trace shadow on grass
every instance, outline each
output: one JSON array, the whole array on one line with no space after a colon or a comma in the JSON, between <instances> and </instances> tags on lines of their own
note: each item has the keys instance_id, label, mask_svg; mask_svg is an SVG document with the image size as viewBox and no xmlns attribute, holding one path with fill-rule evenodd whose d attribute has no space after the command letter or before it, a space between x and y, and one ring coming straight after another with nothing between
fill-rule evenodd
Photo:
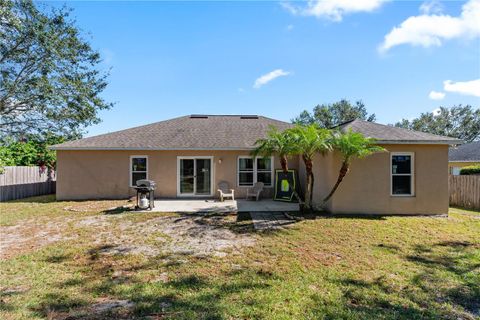
<instances>
[{"instance_id":1,"label":"shadow on grass","mask_svg":"<svg viewBox=\"0 0 480 320\"><path fill-rule=\"evenodd\" d=\"M50 263L61 263L65 261L70 258L70 255L62 254L53 254L55 255L51 255L45 258L44 261Z\"/></svg>"},{"instance_id":2,"label":"shadow on grass","mask_svg":"<svg viewBox=\"0 0 480 320\"><path fill-rule=\"evenodd\" d=\"M101 213L108 215L113 215L131 212L134 212L135 210L136 209L132 206L134 205L123 205L125 206L120 206L112 208L111 208L101 211Z\"/></svg>"},{"instance_id":3,"label":"shadow on grass","mask_svg":"<svg viewBox=\"0 0 480 320\"><path fill-rule=\"evenodd\" d=\"M191 219L195 224L209 228L218 229L227 229L237 234L251 234L255 233L255 230L253 222L249 213L240 213L236 214L232 213L179 213L180 216L179 219Z\"/></svg>"},{"instance_id":4,"label":"shadow on grass","mask_svg":"<svg viewBox=\"0 0 480 320\"><path fill-rule=\"evenodd\" d=\"M35 306L31 308L31 310L35 316L40 317L51 319L64 319L67 314L73 310L81 308L86 306L88 302L82 299L77 298L73 298L59 293L47 293L41 298L41 302Z\"/></svg>"},{"instance_id":5,"label":"shadow on grass","mask_svg":"<svg viewBox=\"0 0 480 320\"><path fill-rule=\"evenodd\" d=\"M415 247L416 254L406 256L407 260L416 264L423 269L412 279L412 283L416 285L426 293L436 296L438 300L444 302L459 306L472 315L480 318L480 259L479 255L480 245L463 241L445 241L434 244L430 250L426 250L422 247Z\"/></svg>"},{"instance_id":6,"label":"shadow on grass","mask_svg":"<svg viewBox=\"0 0 480 320\"><path fill-rule=\"evenodd\" d=\"M211 212L185 213L181 212L177 212L178 218L174 222L185 220L190 220L197 225L212 229L227 229L236 234L257 234L263 236L265 236L283 233L289 229L282 228L296 223L300 220L290 219L282 214L282 220L275 224L276 228L266 228L263 230L256 230L251 214L248 212L227 213ZM280 212L271 212L272 216Z\"/></svg>"},{"instance_id":7,"label":"shadow on grass","mask_svg":"<svg viewBox=\"0 0 480 320\"><path fill-rule=\"evenodd\" d=\"M107 246L98 246L90 249L81 257L71 257L69 261L65 260L62 262L79 266L75 276L59 282L56 291L47 293L39 298L39 303L29 309L37 316L53 319L124 319L153 317L153 319L173 318L178 319L224 319L228 313L228 304L224 300L239 299L245 293L269 288L268 280L279 278L275 273L252 269L227 270L214 277L186 272L179 276L175 276L178 265L171 266L166 262L177 259L197 259L193 257L173 255L164 255L131 261L120 261L118 257L103 254ZM66 287L91 297L101 297L106 301L127 301L129 306L115 307L115 303L110 303L113 307L99 309L94 306L99 304L97 300L88 301L72 296L60 294ZM171 278L145 279L138 274L143 272L159 276L170 271ZM248 299L242 302L253 308L260 305L254 295L248 295Z\"/></svg>"},{"instance_id":8,"label":"shadow on grass","mask_svg":"<svg viewBox=\"0 0 480 320\"><path fill-rule=\"evenodd\" d=\"M417 245L412 248L414 253L406 255L400 250L394 246L381 246L398 257L416 265L417 272L409 276L409 284L400 288L394 279L385 276L381 276L369 281L350 277L332 280L343 292L343 301L336 301L329 305L320 305L316 308L316 312L327 315L327 318L348 318L353 313L357 318L366 319L477 319L480 315L480 262L478 254L480 248L478 244L462 241L445 241L429 245ZM312 299L320 302L320 297L313 295Z\"/></svg>"},{"instance_id":9,"label":"shadow on grass","mask_svg":"<svg viewBox=\"0 0 480 320\"><path fill-rule=\"evenodd\" d=\"M13 200L5 202L6 203L49 203L56 202L56 195L54 194L51 194L47 195L37 196L20 199Z\"/></svg>"},{"instance_id":10,"label":"shadow on grass","mask_svg":"<svg viewBox=\"0 0 480 320\"><path fill-rule=\"evenodd\" d=\"M387 215L363 214L334 214L324 211L314 211L312 212L289 212L289 216L290 215L295 218L311 220L318 219L352 219L373 220L385 220L389 216Z\"/></svg>"},{"instance_id":11,"label":"shadow on grass","mask_svg":"<svg viewBox=\"0 0 480 320\"><path fill-rule=\"evenodd\" d=\"M10 298L20 294L24 292L24 290L14 289L4 289L0 290L0 311L14 311L15 309L7 300L11 299Z\"/></svg>"}]
</instances>

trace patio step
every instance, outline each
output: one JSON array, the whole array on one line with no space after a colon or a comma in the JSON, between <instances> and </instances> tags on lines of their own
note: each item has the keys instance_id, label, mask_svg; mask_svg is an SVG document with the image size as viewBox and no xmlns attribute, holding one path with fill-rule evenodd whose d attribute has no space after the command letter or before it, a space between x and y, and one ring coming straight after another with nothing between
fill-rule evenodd
<instances>
[{"instance_id":1,"label":"patio step","mask_svg":"<svg viewBox=\"0 0 480 320\"><path fill-rule=\"evenodd\" d=\"M251 217L256 231L269 231L280 230L291 224L296 222L289 219L281 212L270 212L254 211L249 213Z\"/></svg>"}]
</instances>

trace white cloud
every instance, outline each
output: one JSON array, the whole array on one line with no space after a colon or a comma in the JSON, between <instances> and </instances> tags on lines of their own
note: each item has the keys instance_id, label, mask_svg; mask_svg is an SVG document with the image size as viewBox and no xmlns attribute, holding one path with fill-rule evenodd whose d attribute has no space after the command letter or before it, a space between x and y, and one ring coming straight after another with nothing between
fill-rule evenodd
<instances>
[{"instance_id":1,"label":"white cloud","mask_svg":"<svg viewBox=\"0 0 480 320\"><path fill-rule=\"evenodd\" d=\"M428 14L435 13L437 14L442 12L443 11L443 7L441 3L437 0L430 0L432 1L427 1L421 4L420 8L418 9L424 14Z\"/></svg>"},{"instance_id":2,"label":"white cloud","mask_svg":"<svg viewBox=\"0 0 480 320\"><path fill-rule=\"evenodd\" d=\"M439 115L441 113L441 109L439 108L435 108L437 109L432 110L432 114L435 116Z\"/></svg>"},{"instance_id":3,"label":"white cloud","mask_svg":"<svg viewBox=\"0 0 480 320\"><path fill-rule=\"evenodd\" d=\"M326 18L337 22L341 21L344 15L357 12L370 12L380 7L381 5L390 0L309 0L306 6L295 6L288 2L282 2L281 5L291 13L295 15L314 16L318 18Z\"/></svg>"},{"instance_id":4,"label":"white cloud","mask_svg":"<svg viewBox=\"0 0 480 320\"><path fill-rule=\"evenodd\" d=\"M480 79L476 79L476 80L461 82L454 82L450 80L448 80L444 81L444 90L448 92L452 92L461 94L466 95L472 95L478 97L480 97Z\"/></svg>"},{"instance_id":5,"label":"white cloud","mask_svg":"<svg viewBox=\"0 0 480 320\"><path fill-rule=\"evenodd\" d=\"M281 69L277 69L261 76L255 80L253 87L257 89L271 81L277 78L282 76L286 76L290 74L290 72L285 71Z\"/></svg>"},{"instance_id":6,"label":"white cloud","mask_svg":"<svg viewBox=\"0 0 480 320\"><path fill-rule=\"evenodd\" d=\"M293 30L294 26L295 25L290 24L288 26L287 24L286 30L289 31Z\"/></svg>"},{"instance_id":7,"label":"white cloud","mask_svg":"<svg viewBox=\"0 0 480 320\"><path fill-rule=\"evenodd\" d=\"M410 44L416 46L430 47L431 46L440 46L442 41L457 38L472 38L480 36L480 0L471 0L463 5L461 15L457 17L453 17L449 15L435 14L425 14L410 17L401 23L400 26L394 28L385 36L384 41L379 48L379 52L385 52L395 46L406 44Z\"/></svg>"},{"instance_id":8,"label":"white cloud","mask_svg":"<svg viewBox=\"0 0 480 320\"><path fill-rule=\"evenodd\" d=\"M444 98L446 94L443 92L431 91L429 94L429 98L433 100L440 100L444 99Z\"/></svg>"}]
</instances>

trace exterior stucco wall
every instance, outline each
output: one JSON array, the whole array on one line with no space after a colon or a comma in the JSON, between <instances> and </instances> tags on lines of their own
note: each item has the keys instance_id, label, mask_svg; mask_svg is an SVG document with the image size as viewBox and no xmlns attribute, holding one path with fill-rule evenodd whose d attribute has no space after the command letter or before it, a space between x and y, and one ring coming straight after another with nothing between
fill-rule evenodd
<instances>
[{"instance_id":1,"label":"exterior stucco wall","mask_svg":"<svg viewBox=\"0 0 480 320\"><path fill-rule=\"evenodd\" d=\"M126 198L135 194L133 189L129 187L129 178L130 155L148 156L148 178L155 181L157 185L155 196L161 198L172 198L177 197L177 156L213 156L213 175L214 191L216 191L218 182L224 180L230 183L230 187L236 189L236 197L244 197L247 187L237 187L237 158L241 155L249 155L249 151L80 151L74 151L58 150L57 155L57 200L92 199L117 199ZM298 169L298 158L292 158L289 163L291 168ZM273 194L273 187L265 189L264 196L270 198ZM278 157L274 157L274 169L280 168Z\"/></svg>"},{"instance_id":2,"label":"exterior stucco wall","mask_svg":"<svg viewBox=\"0 0 480 320\"><path fill-rule=\"evenodd\" d=\"M352 162L350 170L337 190L327 208L331 212L343 214L448 214L448 146L444 145L384 145L388 152L375 154L364 159L357 159ZM414 152L414 186L415 192L414 196L402 197L390 195L390 152ZM341 156L335 152L325 156L318 156L315 160L315 175L316 179L314 193L314 203L318 205L335 183L341 164Z\"/></svg>"}]
</instances>

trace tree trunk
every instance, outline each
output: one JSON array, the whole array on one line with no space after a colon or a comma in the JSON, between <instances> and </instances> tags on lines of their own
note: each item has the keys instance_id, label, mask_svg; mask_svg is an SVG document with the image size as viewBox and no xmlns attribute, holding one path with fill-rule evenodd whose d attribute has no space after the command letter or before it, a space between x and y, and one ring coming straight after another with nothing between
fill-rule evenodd
<instances>
[{"instance_id":1,"label":"tree trunk","mask_svg":"<svg viewBox=\"0 0 480 320\"><path fill-rule=\"evenodd\" d=\"M280 161L281 167L284 173L287 174L288 172L288 161L286 156L280 156Z\"/></svg>"},{"instance_id":2,"label":"tree trunk","mask_svg":"<svg viewBox=\"0 0 480 320\"><path fill-rule=\"evenodd\" d=\"M313 209L313 197L314 181L314 175L312 170L311 175L311 179L310 177L311 182L311 186L310 199L310 207L311 205Z\"/></svg>"},{"instance_id":3,"label":"tree trunk","mask_svg":"<svg viewBox=\"0 0 480 320\"><path fill-rule=\"evenodd\" d=\"M329 194L324 198L323 202L323 206L325 206L327 201L331 198L337 189L339 185L342 181L348 172L349 170L349 163L345 161L343 161L339 174L338 178L336 183Z\"/></svg>"},{"instance_id":4,"label":"tree trunk","mask_svg":"<svg viewBox=\"0 0 480 320\"><path fill-rule=\"evenodd\" d=\"M313 187L314 180L313 173L313 163L311 159L308 159L304 156L302 156L305 165L306 171L307 184L306 188L305 197L305 209L309 211L313 210L312 209Z\"/></svg>"}]
</instances>

